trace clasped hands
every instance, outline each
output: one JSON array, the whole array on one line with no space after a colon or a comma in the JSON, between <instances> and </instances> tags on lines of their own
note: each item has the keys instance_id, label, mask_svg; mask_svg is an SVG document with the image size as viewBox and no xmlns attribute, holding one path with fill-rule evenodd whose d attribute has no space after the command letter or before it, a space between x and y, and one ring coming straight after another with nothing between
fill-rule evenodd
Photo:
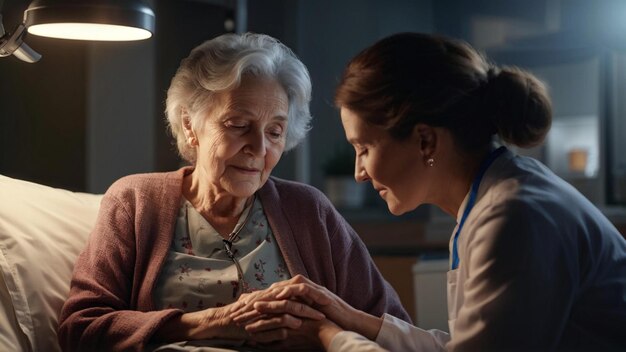
<instances>
[{"instance_id":1,"label":"clasped hands","mask_svg":"<svg viewBox=\"0 0 626 352\"><path fill-rule=\"evenodd\" d=\"M244 328L247 333L252 344L266 345L270 347L288 346L293 347L308 347L315 346L327 348L331 340L338 332L351 327L351 319L358 315L357 311L324 287L316 284L303 276L298 275L290 279L276 283L264 290L242 295L232 308L230 315L232 322Z\"/></svg>"}]
</instances>

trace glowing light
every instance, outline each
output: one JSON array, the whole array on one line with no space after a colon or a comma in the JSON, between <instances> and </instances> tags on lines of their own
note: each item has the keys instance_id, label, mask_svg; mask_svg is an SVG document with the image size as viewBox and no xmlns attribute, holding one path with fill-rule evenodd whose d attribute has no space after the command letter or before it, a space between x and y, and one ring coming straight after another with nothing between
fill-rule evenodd
<instances>
[{"instance_id":1,"label":"glowing light","mask_svg":"<svg viewBox=\"0 0 626 352\"><path fill-rule=\"evenodd\" d=\"M152 37L152 32L141 28L117 25L89 23L48 23L46 24L39 24L28 26L28 32L35 35L47 37L77 40L114 41L127 41L142 40Z\"/></svg>"}]
</instances>

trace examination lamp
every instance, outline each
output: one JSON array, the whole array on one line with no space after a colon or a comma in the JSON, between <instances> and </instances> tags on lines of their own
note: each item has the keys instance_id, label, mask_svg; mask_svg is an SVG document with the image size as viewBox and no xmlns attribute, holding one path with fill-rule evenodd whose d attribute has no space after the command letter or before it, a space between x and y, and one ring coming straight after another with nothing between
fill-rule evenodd
<instances>
[{"instance_id":1,"label":"examination lamp","mask_svg":"<svg viewBox=\"0 0 626 352\"><path fill-rule=\"evenodd\" d=\"M0 57L5 57L13 54L20 60L31 63L37 62L42 56L36 52L25 43L22 41L25 33L25 25L20 23L13 33L6 33L2 23L2 16L0 13Z\"/></svg>"},{"instance_id":2,"label":"examination lamp","mask_svg":"<svg viewBox=\"0 0 626 352\"><path fill-rule=\"evenodd\" d=\"M146 39L151 37L155 26L155 16L153 11L145 2L137 0L33 0L24 13L24 22L12 33L5 33L1 24L0 14L0 56L8 56L12 54L25 62L37 62L41 56L23 42L23 37L26 31L30 34L46 37L79 40L110 41L129 41Z\"/></svg>"},{"instance_id":3,"label":"examination lamp","mask_svg":"<svg viewBox=\"0 0 626 352\"><path fill-rule=\"evenodd\" d=\"M151 37L155 26L155 15L151 8L141 1L123 0L34 0L24 13L24 21L29 33L41 36L57 38L84 40L113 41L127 41L147 39Z\"/></svg>"}]
</instances>

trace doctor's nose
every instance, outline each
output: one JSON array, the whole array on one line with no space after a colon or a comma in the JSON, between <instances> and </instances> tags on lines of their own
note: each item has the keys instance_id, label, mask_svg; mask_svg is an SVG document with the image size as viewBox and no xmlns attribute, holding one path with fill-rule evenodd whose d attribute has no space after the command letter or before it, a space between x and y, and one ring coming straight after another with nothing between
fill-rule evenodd
<instances>
[{"instance_id":1,"label":"doctor's nose","mask_svg":"<svg viewBox=\"0 0 626 352\"><path fill-rule=\"evenodd\" d=\"M370 179L365 169L361 166L358 157L355 162L355 170L354 177L357 182L365 182L369 180Z\"/></svg>"}]
</instances>

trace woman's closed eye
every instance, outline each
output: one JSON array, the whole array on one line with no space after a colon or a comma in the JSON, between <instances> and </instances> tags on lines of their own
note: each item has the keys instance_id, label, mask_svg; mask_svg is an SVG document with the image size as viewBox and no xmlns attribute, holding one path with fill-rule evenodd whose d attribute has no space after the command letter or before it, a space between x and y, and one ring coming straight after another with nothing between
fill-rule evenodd
<instances>
[{"instance_id":1,"label":"woman's closed eye","mask_svg":"<svg viewBox=\"0 0 626 352\"><path fill-rule=\"evenodd\" d=\"M268 130L267 133L272 139L279 139L282 137L283 133L283 129L281 128L272 128Z\"/></svg>"},{"instance_id":2,"label":"woman's closed eye","mask_svg":"<svg viewBox=\"0 0 626 352\"><path fill-rule=\"evenodd\" d=\"M249 125L249 123L245 121L231 120L229 120L225 122L226 127L236 129L244 129L248 127Z\"/></svg>"}]
</instances>

